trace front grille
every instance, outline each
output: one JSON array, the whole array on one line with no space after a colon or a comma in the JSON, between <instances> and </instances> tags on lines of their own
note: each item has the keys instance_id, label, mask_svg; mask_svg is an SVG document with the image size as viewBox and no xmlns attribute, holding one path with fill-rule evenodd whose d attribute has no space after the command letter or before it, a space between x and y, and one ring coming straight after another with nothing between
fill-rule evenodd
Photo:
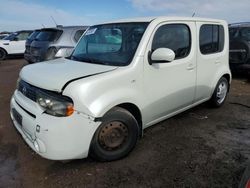
<instances>
[{"instance_id":1,"label":"front grille","mask_svg":"<svg viewBox=\"0 0 250 188\"><path fill-rule=\"evenodd\" d=\"M34 86L33 86L22 80L20 80L18 87L18 91L19 91L25 96L35 102L36 102L37 94L37 88Z\"/></svg>"}]
</instances>

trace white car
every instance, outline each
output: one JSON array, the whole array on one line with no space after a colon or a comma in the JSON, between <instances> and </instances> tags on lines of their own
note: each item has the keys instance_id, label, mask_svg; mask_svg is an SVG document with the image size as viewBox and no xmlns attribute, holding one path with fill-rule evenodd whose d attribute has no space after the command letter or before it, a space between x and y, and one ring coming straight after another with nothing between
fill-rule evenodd
<instances>
[{"instance_id":1,"label":"white car","mask_svg":"<svg viewBox=\"0 0 250 188\"><path fill-rule=\"evenodd\" d=\"M17 130L21 133L24 139L32 149L44 158L55 160L63 160L84 158L90 155L101 161L109 161L118 159L127 155L135 146L144 129L148 127L208 100L216 107L220 107L224 102L228 93L231 80L228 60L229 54L228 26L225 21L219 20L195 18L158 17L156 18L140 18L124 20L92 26L87 30L78 43L72 55L68 58L63 58L32 65L26 66L21 70L17 88L11 100L11 117Z\"/></svg>"},{"instance_id":2,"label":"white car","mask_svg":"<svg viewBox=\"0 0 250 188\"><path fill-rule=\"evenodd\" d=\"M3 39L5 40L0 40L0 60L4 60L8 55L20 55L24 54L25 48L25 44L26 40L28 37L32 32L33 31L24 30L26 31L20 31L13 33L8 36Z\"/></svg>"}]
</instances>

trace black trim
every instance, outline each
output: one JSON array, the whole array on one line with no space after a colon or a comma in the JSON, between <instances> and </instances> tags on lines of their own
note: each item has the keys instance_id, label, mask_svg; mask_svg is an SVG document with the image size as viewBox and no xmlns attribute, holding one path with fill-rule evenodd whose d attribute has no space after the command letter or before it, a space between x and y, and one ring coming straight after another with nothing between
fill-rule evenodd
<instances>
[{"instance_id":1,"label":"black trim","mask_svg":"<svg viewBox=\"0 0 250 188\"><path fill-rule=\"evenodd\" d=\"M104 118L100 117L96 117L95 119L94 117L94 122L102 122L102 119Z\"/></svg>"},{"instance_id":2,"label":"black trim","mask_svg":"<svg viewBox=\"0 0 250 188\"><path fill-rule=\"evenodd\" d=\"M16 103L21 109L34 118L36 118L36 116L25 109L15 100Z\"/></svg>"}]
</instances>

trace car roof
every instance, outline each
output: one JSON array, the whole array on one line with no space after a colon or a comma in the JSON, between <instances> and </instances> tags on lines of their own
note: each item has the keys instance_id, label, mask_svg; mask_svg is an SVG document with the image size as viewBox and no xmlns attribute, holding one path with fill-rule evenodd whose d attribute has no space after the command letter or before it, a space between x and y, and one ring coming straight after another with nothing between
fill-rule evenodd
<instances>
[{"instance_id":1,"label":"car roof","mask_svg":"<svg viewBox=\"0 0 250 188\"><path fill-rule=\"evenodd\" d=\"M113 23L119 23L136 22L150 22L154 20L163 21L194 21L211 22L219 22L217 23L225 22L224 20L214 19L207 18L193 17L176 17L164 16L161 16L157 17L144 17L132 18L116 20L116 21L107 22L104 24Z\"/></svg>"},{"instance_id":2,"label":"car roof","mask_svg":"<svg viewBox=\"0 0 250 188\"><path fill-rule=\"evenodd\" d=\"M60 26L60 25L56 27L46 28L42 28L41 31L46 30L64 30L79 29L86 29L90 26Z\"/></svg>"},{"instance_id":3,"label":"car roof","mask_svg":"<svg viewBox=\"0 0 250 188\"><path fill-rule=\"evenodd\" d=\"M229 24L229 28L233 28L246 27L250 27L250 22L241 22L237 23L233 23Z\"/></svg>"}]
</instances>

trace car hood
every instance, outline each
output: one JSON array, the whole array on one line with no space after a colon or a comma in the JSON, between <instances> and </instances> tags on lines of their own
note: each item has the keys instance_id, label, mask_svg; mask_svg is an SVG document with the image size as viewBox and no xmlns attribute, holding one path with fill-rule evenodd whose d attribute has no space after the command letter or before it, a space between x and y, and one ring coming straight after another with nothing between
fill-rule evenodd
<instances>
[{"instance_id":1,"label":"car hood","mask_svg":"<svg viewBox=\"0 0 250 188\"><path fill-rule=\"evenodd\" d=\"M71 81L86 77L92 76L103 73L111 71L116 69L118 67L87 63L74 61L63 58L54 60L25 66L20 73L20 78L26 82L34 86L48 90L59 92L61 92L65 84Z\"/></svg>"}]
</instances>

